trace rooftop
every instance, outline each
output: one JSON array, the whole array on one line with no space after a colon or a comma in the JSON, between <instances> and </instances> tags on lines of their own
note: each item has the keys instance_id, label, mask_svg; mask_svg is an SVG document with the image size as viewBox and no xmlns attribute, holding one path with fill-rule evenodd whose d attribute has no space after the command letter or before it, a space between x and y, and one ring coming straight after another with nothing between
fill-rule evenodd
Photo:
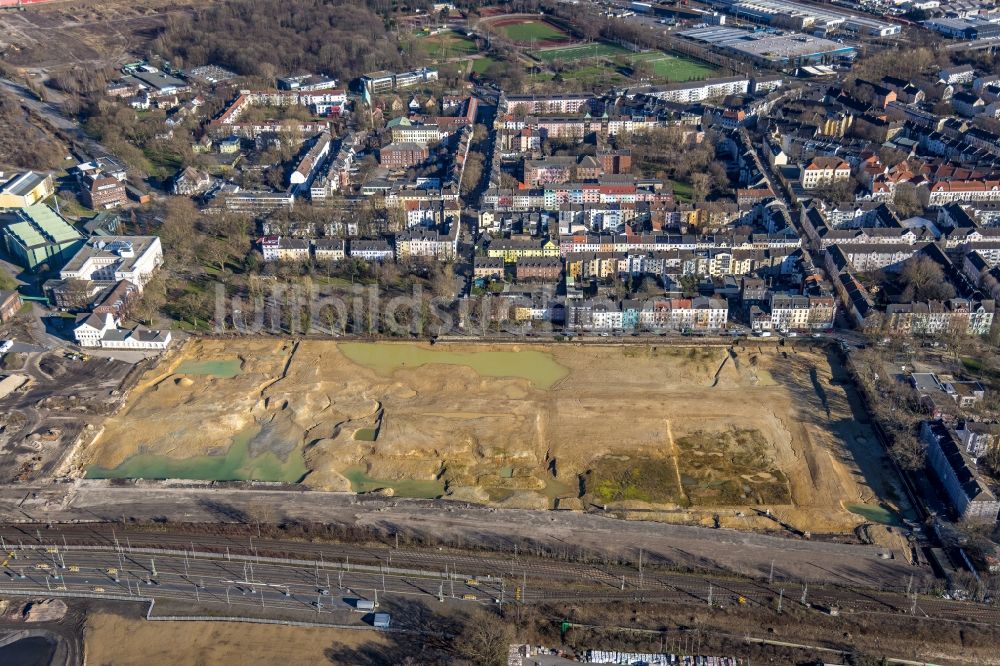
<instances>
[{"instance_id":1,"label":"rooftop","mask_svg":"<svg viewBox=\"0 0 1000 666\"><path fill-rule=\"evenodd\" d=\"M156 236L96 236L87 239L86 243L82 246L63 268L61 272L76 272L82 270L87 262L93 259L102 258L121 262L116 270L126 272L130 270L137 260L141 258L148 249L160 239Z\"/></svg>"},{"instance_id":2,"label":"rooftop","mask_svg":"<svg viewBox=\"0 0 1000 666\"><path fill-rule=\"evenodd\" d=\"M0 189L0 193L16 196L24 196L28 194L49 177L48 175L32 171L29 171L13 177L5 183Z\"/></svg>"},{"instance_id":3,"label":"rooftop","mask_svg":"<svg viewBox=\"0 0 1000 666\"><path fill-rule=\"evenodd\" d=\"M7 228L8 233L14 236L26 247L30 248L44 246L48 244L59 244L71 242L82 238L81 234L51 209L42 203L15 210L13 215L17 221L12 222Z\"/></svg>"}]
</instances>

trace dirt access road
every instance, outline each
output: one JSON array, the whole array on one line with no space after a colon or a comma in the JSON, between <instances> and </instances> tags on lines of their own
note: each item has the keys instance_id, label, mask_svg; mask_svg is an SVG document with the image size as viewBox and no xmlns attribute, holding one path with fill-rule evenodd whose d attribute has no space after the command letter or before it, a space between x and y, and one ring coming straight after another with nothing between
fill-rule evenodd
<instances>
[{"instance_id":1,"label":"dirt access road","mask_svg":"<svg viewBox=\"0 0 1000 666\"><path fill-rule=\"evenodd\" d=\"M682 567L701 567L757 577L768 577L773 562L775 579L866 586L892 585L905 587L912 574L919 580L932 575L929 568L907 565L901 553L892 553L892 559L883 559L884 548L786 538L731 530L620 520L599 515L565 511L543 512L492 508L450 501L391 498L311 491L186 487L157 484L117 485L107 481L80 481L70 484L0 487L0 521L23 524L28 534L35 534L35 524L57 523L125 520L222 523L302 521L376 528L405 535L422 535L461 547L481 546L499 554L513 555L513 544L532 542L556 552L575 553L583 551L636 562L641 548L646 561Z\"/></svg>"}]
</instances>

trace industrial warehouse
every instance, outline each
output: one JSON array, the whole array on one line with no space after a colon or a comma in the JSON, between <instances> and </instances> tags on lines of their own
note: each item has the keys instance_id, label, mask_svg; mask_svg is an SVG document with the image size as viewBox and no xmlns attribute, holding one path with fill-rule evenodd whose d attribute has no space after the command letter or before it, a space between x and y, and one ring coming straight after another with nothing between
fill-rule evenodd
<instances>
[{"instance_id":1,"label":"industrial warehouse","mask_svg":"<svg viewBox=\"0 0 1000 666\"><path fill-rule=\"evenodd\" d=\"M901 34L901 26L872 18L858 16L850 13L828 8L820 8L811 4L807 5L789 0L710 0L710 4L735 17L751 22L772 25L776 27L803 30L839 31L855 37L884 37Z\"/></svg>"},{"instance_id":2,"label":"industrial warehouse","mask_svg":"<svg viewBox=\"0 0 1000 666\"><path fill-rule=\"evenodd\" d=\"M738 28L712 26L679 32L681 37L708 45L741 59L747 59L758 64L774 66L814 64L853 60L856 53L855 47L826 39L795 32L776 33L751 31Z\"/></svg>"}]
</instances>

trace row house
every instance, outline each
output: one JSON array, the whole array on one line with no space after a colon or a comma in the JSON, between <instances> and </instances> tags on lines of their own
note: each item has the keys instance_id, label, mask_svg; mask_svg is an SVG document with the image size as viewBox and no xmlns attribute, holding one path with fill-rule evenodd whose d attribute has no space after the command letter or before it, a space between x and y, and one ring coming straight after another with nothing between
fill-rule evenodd
<instances>
[{"instance_id":1,"label":"row house","mask_svg":"<svg viewBox=\"0 0 1000 666\"><path fill-rule=\"evenodd\" d=\"M834 245L826 248L828 253L836 257L843 257L843 261L853 270L860 273L872 272L880 270L897 271L901 269L903 263L923 250L930 245L929 243L905 244L883 244L856 244Z\"/></svg>"},{"instance_id":2,"label":"row house","mask_svg":"<svg viewBox=\"0 0 1000 666\"><path fill-rule=\"evenodd\" d=\"M994 245L1000 245L1000 228L994 227L957 227L949 230L943 234L942 238L945 248L951 250L959 250L968 252L978 247L987 248Z\"/></svg>"},{"instance_id":3,"label":"row house","mask_svg":"<svg viewBox=\"0 0 1000 666\"><path fill-rule=\"evenodd\" d=\"M403 231L395 236L396 256L401 259L418 258L432 258L444 261L454 260L457 254L457 248L460 224L452 223L447 233L421 227L414 227Z\"/></svg>"},{"instance_id":4,"label":"row house","mask_svg":"<svg viewBox=\"0 0 1000 666\"><path fill-rule=\"evenodd\" d=\"M929 205L938 206L953 202L978 201L1000 201L1000 180L985 180L970 180L940 181L932 183L929 187Z\"/></svg>"},{"instance_id":5,"label":"row house","mask_svg":"<svg viewBox=\"0 0 1000 666\"><path fill-rule=\"evenodd\" d=\"M936 336L941 335L984 335L989 332L994 317L994 304L993 300L974 301L967 299L956 298L945 301L931 301L923 303L891 304L887 306L885 314L885 330L896 334Z\"/></svg>"},{"instance_id":6,"label":"row house","mask_svg":"<svg viewBox=\"0 0 1000 666\"><path fill-rule=\"evenodd\" d=\"M725 300L711 297L697 297L690 299L658 299L644 305L639 314L639 323L641 327L651 330L702 331L707 332L725 330L728 323L728 305Z\"/></svg>"},{"instance_id":7,"label":"row house","mask_svg":"<svg viewBox=\"0 0 1000 666\"><path fill-rule=\"evenodd\" d=\"M261 246L264 262L280 261L285 262L307 261L310 257L311 242L306 239L293 238L276 236L272 236L261 239Z\"/></svg>"},{"instance_id":8,"label":"row house","mask_svg":"<svg viewBox=\"0 0 1000 666\"><path fill-rule=\"evenodd\" d=\"M561 258L557 256L551 257L526 257L517 261L515 268L515 277L518 282L535 280L542 281L557 281L562 274L563 264Z\"/></svg>"},{"instance_id":9,"label":"row house","mask_svg":"<svg viewBox=\"0 0 1000 666\"><path fill-rule=\"evenodd\" d=\"M394 256L392 248L386 240L353 240L349 242L339 238L305 239L280 236L265 236L260 240L263 257L266 262L304 262L313 257L318 261L339 261L349 256L371 261L391 260Z\"/></svg>"},{"instance_id":10,"label":"row house","mask_svg":"<svg viewBox=\"0 0 1000 666\"><path fill-rule=\"evenodd\" d=\"M376 262L389 261L393 260L393 249L389 242L383 239L377 240L351 240L349 247L349 256L358 258L363 260Z\"/></svg>"},{"instance_id":11,"label":"row house","mask_svg":"<svg viewBox=\"0 0 1000 666\"><path fill-rule=\"evenodd\" d=\"M638 94L642 94L666 101L684 103L700 102L708 99L721 98L731 95L744 95L749 91L750 79L742 76L735 76L680 83L674 83L658 86L630 89L626 92L626 96L633 97Z\"/></svg>"},{"instance_id":12,"label":"row house","mask_svg":"<svg viewBox=\"0 0 1000 666\"><path fill-rule=\"evenodd\" d=\"M925 239L923 233L918 233L912 229L904 227L874 227L870 228L835 229L824 231L819 229L818 239L821 246L825 248L834 245L912 245Z\"/></svg>"},{"instance_id":13,"label":"row house","mask_svg":"<svg viewBox=\"0 0 1000 666\"><path fill-rule=\"evenodd\" d=\"M508 95L502 98L500 104L505 113L521 113L529 115L546 114L569 114L582 113L588 111L594 99L592 95L585 93L567 93L565 94L541 95Z\"/></svg>"},{"instance_id":14,"label":"row house","mask_svg":"<svg viewBox=\"0 0 1000 666\"><path fill-rule=\"evenodd\" d=\"M461 210L460 205L456 202L433 199L430 200L406 201L402 207L406 217L406 227L412 227L416 226L433 227L447 224L451 219L458 220Z\"/></svg>"},{"instance_id":15,"label":"row house","mask_svg":"<svg viewBox=\"0 0 1000 666\"><path fill-rule=\"evenodd\" d=\"M418 185L404 184L404 185L391 185L384 194L384 204L387 209L398 208L405 208L409 202L432 201L442 201L448 203L456 203L459 199L458 191L454 188L449 186L438 188L427 187Z\"/></svg>"},{"instance_id":16,"label":"row house","mask_svg":"<svg viewBox=\"0 0 1000 666\"><path fill-rule=\"evenodd\" d=\"M320 201L347 190L351 183L350 176L355 154L353 149L341 149L330 162L325 174L313 181L309 194L312 201Z\"/></svg>"},{"instance_id":17,"label":"row house","mask_svg":"<svg viewBox=\"0 0 1000 666\"><path fill-rule=\"evenodd\" d=\"M836 301L832 295L803 295L773 294L770 303L770 324L773 329L781 331L804 331L829 330L833 328L837 311Z\"/></svg>"},{"instance_id":18,"label":"row house","mask_svg":"<svg viewBox=\"0 0 1000 666\"><path fill-rule=\"evenodd\" d=\"M520 258L536 257L556 257L560 255L559 247L553 240L545 238L541 239L527 238L512 238L510 239L498 239L491 242L487 249L487 256L501 258L508 263L516 263Z\"/></svg>"},{"instance_id":19,"label":"row house","mask_svg":"<svg viewBox=\"0 0 1000 666\"><path fill-rule=\"evenodd\" d=\"M502 257L492 257L478 255L474 257L473 266L473 275L476 280L486 280L503 279L505 275L505 263Z\"/></svg>"},{"instance_id":20,"label":"row house","mask_svg":"<svg viewBox=\"0 0 1000 666\"><path fill-rule=\"evenodd\" d=\"M330 150L332 138L329 132L325 131L316 136L312 145L301 159L296 168L289 176L289 187L297 189L307 185L312 182L315 175L325 160Z\"/></svg>"},{"instance_id":21,"label":"row house","mask_svg":"<svg viewBox=\"0 0 1000 666\"><path fill-rule=\"evenodd\" d=\"M851 176L851 168L847 162L838 157L816 156L801 171L801 184L803 188L808 190L848 180Z\"/></svg>"},{"instance_id":22,"label":"row house","mask_svg":"<svg viewBox=\"0 0 1000 666\"><path fill-rule=\"evenodd\" d=\"M946 424L940 420L922 422L920 430L921 439L926 444L927 462L944 488L947 496L959 519L993 524L997 519L1000 508L1000 501L978 477L975 463L969 459Z\"/></svg>"}]
</instances>

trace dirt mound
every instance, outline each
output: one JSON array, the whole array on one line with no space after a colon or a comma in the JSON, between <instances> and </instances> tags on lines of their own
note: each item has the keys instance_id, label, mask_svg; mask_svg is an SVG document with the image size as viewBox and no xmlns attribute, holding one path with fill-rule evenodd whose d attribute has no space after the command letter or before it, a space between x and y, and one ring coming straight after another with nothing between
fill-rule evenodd
<instances>
[{"instance_id":1,"label":"dirt mound","mask_svg":"<svg viewBox=\"0 0 1000 666\"><path fill-rule=\"evenodd\" d=\"M22 614L24 621L29 623L57 621L63 618L67 611L67 605L61 599L48 599L40 602L32 602L26 605Z\"/></svg>"}]
</instances>

